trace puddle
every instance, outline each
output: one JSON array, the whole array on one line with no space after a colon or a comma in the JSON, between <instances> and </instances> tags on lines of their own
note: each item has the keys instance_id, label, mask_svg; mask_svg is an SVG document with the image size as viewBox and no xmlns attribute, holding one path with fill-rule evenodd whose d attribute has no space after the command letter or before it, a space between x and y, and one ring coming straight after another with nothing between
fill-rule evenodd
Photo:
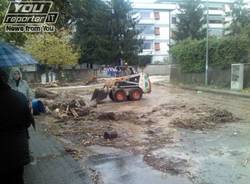
<instances>
[{"instance_id":1,"label":"puddle","mask_svg":"<svg viewBox=\"0 0 250 184\"><path fill-rule=\"evenodd\" d=\"M249 183L250 177L250 131L250 127L248 123L232 123L217 129L202 133L198 131L193 131L180 129L181 139L179 143L172 147L164 148L154 151L153 154L159 157L164 158L169 158L169 155L176 155L176 153L181 153L189 158L190 158L191 166L188 170L193 177L192 178L194 184L243 184Z\"/></svg>"},{"instance_id":2,"label":"puddle","mask_svg":"<svg viewBox=\"0 0 250 184\"><path fill-rule=\"evenodd\" d=\"M91 149L100 150L104 150L104 154L98 154L89 158L89 162L101 175L102 180L104 184L155 184L189 184L193 183L186 177L181 175L175 175L165 174L161 172L154 169L146 164L143 160L143 155L131 155L130 153L124 152L120 150L115 150L113 147L111 152L110 150L107 151L108 148L99 147L92 146ZM105 150L106 149L106 153Z\"/></svg>"},{"instance_id":3,"label":"puddle","mask_svg":"<svg viewBox=\"0 0 250 184\"><path fill-rule=\"evenodd\" d=\"M88 159L90 163L101 175L104 184L160 184L234 184L244 184L249 183L250 177L250 128L249 123L232 123L215 130L208 130L207 132L178 129L180 136L180 141L174 144L152 151L151 154L162 161L162 162L167 161L166 163L173 163L173 168L177 170L179 174L170 174L171 172L164 173L157 170L150 166L143 160L143 155L134 155L118 149L96 146L88 147L96 154ZM177 163L175 168L175 160L179 161L184 159L186 165Z\"/></svg>"}]
</instances>

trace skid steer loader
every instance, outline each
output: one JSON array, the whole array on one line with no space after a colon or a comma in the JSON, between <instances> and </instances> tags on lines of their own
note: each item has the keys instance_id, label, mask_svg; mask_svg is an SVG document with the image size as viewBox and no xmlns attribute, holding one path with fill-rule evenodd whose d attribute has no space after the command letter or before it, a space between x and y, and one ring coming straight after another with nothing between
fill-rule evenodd
<instances>
[{"instance_id":1,"label":"skid steer loader","mask_svg":"<svg viewBox=\"0 0 250 184\"><path fill-rule=\"evenodd\" d=\"M105 99L109 96L112 101L117 102L123 102L128 100L133 101L137 101L141 99L143 95L143 93L150 93L151 91L151 83L149 79L149 76L145 73L136 73L138 74L134 74L126 76L113 78L108 79L105 83L102 89L95 89L92 96L91 100L96 100L97 104L98 103Z\"/></svg>"}]
</instances>

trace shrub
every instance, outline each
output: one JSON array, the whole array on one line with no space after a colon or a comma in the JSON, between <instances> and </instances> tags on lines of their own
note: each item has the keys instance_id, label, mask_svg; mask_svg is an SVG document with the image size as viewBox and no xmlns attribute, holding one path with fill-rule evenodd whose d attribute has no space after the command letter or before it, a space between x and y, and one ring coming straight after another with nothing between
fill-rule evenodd
<instances>
[{"instance_id":1,"label":"shrub","mask_svg":"<svg viewBox=\"0 0 250 184\"><path fill-rule=\"evenodd\" d=\"M209 66L220 66L221 68L225 68L230 67L231 64L236 63L248 63L248 57L250 49L250 40L245 34L240 36L231 37L215 38L209 38ZM204 72L205 68L206 44L206 39L200 40L194 40L188 39L179 43L172 47L170 51L172 55L175 62L176 63L180 64L182 71L190 73L193 72Z\"/></svg>"}]
</instances>

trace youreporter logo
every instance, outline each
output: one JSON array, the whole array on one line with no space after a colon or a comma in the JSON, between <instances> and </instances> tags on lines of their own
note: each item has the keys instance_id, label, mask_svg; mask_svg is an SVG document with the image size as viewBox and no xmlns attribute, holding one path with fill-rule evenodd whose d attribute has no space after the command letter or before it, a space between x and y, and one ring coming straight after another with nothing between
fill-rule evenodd
<instances>
[{"instance_id":1,"label":"youreporter logo","mask_svg":"<svg viewBox=\"0 0 250 184\"><path fill-rule=\"evenodd\" d=\"M2 24L5 24L5 31L8 32L43 32L41 31L47 32L51 32L55 31L55 26L52 24L55 24L58 18L59 14L58 12L51 12L51 9L53 5L53 1L31 1L33 2L27 1L12 2L14 1L10 2L10 3L4 19Z\"/></svg>"}]
</instances>

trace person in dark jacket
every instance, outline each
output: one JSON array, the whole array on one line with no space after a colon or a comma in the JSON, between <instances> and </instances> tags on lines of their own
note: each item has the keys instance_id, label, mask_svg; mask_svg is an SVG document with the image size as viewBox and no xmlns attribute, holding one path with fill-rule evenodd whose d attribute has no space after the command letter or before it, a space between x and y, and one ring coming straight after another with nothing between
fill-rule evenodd
<instances>
[{"instance_id":1,"label":"person in dark jacket","mask_svg":"<svg viewBox=\"0 0 250 184\"><path fill-rule=\"evenodd\" d=\"M23 184L23 172L24 166L30 162L29 153L29 146L28 139L27 130L29 126L35 122L29 108L29 102L27 98L21 93L13 90L8 86L7 81L7 76L4 71L0 69L0 148L1 146L0 155L0 177L1 183L12 184Z\"/></svg>"}]
</instances>

